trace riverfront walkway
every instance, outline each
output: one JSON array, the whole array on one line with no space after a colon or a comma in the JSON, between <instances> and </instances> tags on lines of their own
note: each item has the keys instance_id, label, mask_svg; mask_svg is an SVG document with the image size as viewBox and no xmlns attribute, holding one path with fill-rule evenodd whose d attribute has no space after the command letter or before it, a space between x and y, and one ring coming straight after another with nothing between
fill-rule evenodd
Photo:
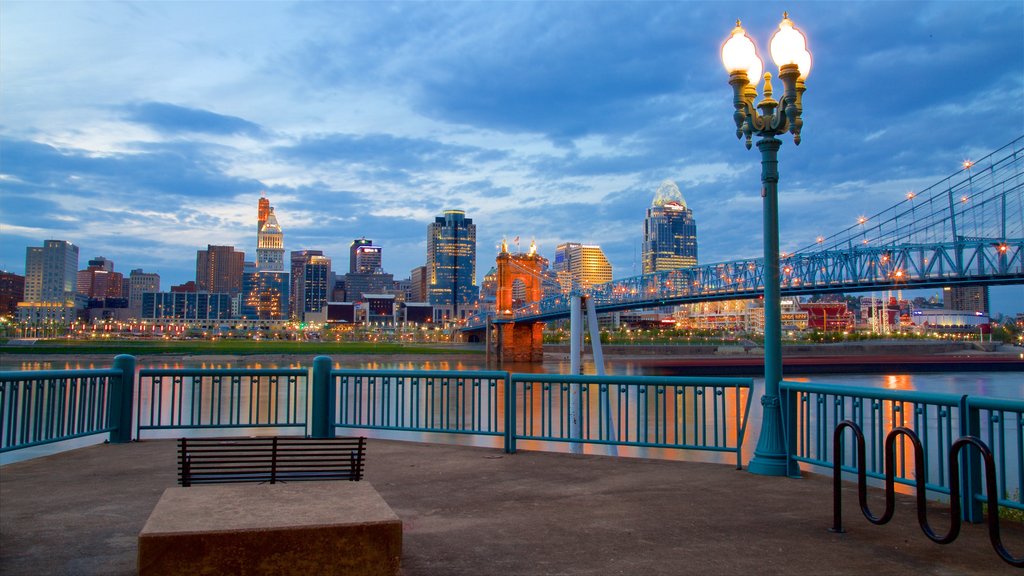
<instances>
[{"instance_id":1,"label":"riverfront walkway","mask_svg":"<svg viewBox=\"0 0 1024 576\"><path fill-rule=\"evenodd\" d=\"M403 575L506 575L865 574L1006 574L1017 572L995 556L984 525L965 525L957 541L944 547L930 542L919 530L911 497L899 497L894 522L878 528L861 517L852 484L848 484L844 497L845 535L829 533L832 520L831 478L812 474L800 480L756 476L727 465L522 451L510 456L496 449L374 440L368 442L366 476L404 523ZM123 445L99 445L0 467L0 575L128 575L136 572L137 536L164 489L176 484L176 458L174 441L153 440ZM1004 522L1004 542L1016 556L1024 555L1024 525ZM935 509L929 516L936 531L946 531L949 516ZM881 497L872 495L877 514L881 509Z\"/></svg>"}]
</instances>

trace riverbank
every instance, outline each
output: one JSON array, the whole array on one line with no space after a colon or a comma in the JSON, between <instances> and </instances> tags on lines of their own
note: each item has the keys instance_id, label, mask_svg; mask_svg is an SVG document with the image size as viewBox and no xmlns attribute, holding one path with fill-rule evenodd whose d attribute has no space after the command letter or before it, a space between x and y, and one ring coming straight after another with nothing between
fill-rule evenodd
<instances>
[{"instance_id":1,"label":"riverbank","mask_svg":"<svg viewBox=\"0 0 1024 576\"><path fill-rule=\"evenodd\" d=\"M987 371L1024 371L1024 349L996 343L961 342L877 341L835 344L791 345L783 346L784 374L956 372ZM220 353L141 353L131 350L141 367L269 367L310 366L317 355L329 355L338 366L347 368L453 370L503 369L513 371L536 371L542 364L522 364L498 366L494 359L488 367L481 346L453 346L439 354L383 351L321 354L318 350L301 353L230 354ZM607 362L623 362L650 367L652 372L663 374L759 376L763 373L763 349L753 345L645 345L641 346L604 346L603 351ZM83 353L69 349L63 352L27 353L27 348L13 350L8 347L0 350L0 370L21 370L107 367L119 352L112 348L109 353ZM568 346L546 345L545 350L545 369L568 363ZM588 346L584 361L593 360Z\"/></svg>"}]
</instances>

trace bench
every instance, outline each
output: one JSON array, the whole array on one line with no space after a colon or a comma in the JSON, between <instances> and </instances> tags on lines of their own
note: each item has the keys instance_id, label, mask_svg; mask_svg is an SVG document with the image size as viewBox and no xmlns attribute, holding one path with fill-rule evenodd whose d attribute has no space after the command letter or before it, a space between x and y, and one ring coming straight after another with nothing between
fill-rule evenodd
<instances>
[{"instance_id":1,"label":"bench","mask_svg":"<svg viewBox=\"0 0 1024 576\"><path fill-rule=\"evenodd\" d=\"M362 479L365 459L365 437L324 438L274 437L257 438L214 438L200 439L180 438L178 442L179 484L184 487L201 484L242 483L276 483L298 481L347 480L357 481Z\"/></svg>"}]
</instances>

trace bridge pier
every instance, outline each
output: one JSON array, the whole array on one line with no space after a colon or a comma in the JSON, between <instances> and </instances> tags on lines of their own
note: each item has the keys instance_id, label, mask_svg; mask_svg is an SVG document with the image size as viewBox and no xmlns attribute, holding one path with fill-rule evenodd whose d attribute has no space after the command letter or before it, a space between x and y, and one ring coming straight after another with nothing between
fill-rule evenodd
<instances>
[{"instance_id":1,"label":"bridge pier","mask_svg":"<svg viewBox=\"0 0 1024 576\"><path fill-rule=\"evenodd\" d=\"M494 319L495 335L493 343L495 354L500 366L507 362L543 362L543 333L544 323L538 322L516 322L508 320ZM492 346L492 342L488 341L488 347Z\"/></svg>"}]
</instances>

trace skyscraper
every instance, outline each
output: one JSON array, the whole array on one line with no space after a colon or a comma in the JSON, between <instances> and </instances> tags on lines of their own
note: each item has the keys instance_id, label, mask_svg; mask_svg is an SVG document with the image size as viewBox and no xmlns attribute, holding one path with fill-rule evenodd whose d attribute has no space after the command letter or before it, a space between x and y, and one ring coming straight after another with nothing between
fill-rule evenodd
<instances>
[{"instance_id":1,"label":"skyscraper","mask_svg":"<svg viewBox=\"0 0 1024 576\"><path fill-rule=\"evenodd\" d=\"M287 320L289 316L290 301L289 292L289 274L284 272L259 271L243 274L243 283L242 300L240 304L240 316L245 319L274 320Z\"/></svg>"},{"instance_id":2,"label":"skyscraper","mask_svg":"<svg viewBox=\"0 0 1024 576\"><path fill-rule=\"evenodd\" d=\"M350 263L350 272L364 274L379 274L382 270L382 251L381 247L372 245L372 241L364 239L353 241L354 250L350 250L350 254L353 259ZM366 242L357 246L356 242Z\"/></svg>"},{"instance_id":3,"label":"skyscraper","mask_svg":"<svg viewBox=\"0 0 1024 576\"><path fill-rule=\"evenodd\" d=\"M284 260L283 233L272 207L267 212L265 220L258 233L257 238L256 267L257 271L276 272L282 272L284 268Z\"/></svg>"},{"instance_id":4,"label":"skyscraper","mask_svg":"<svg viewBox=\"0 0 1024 576\"><path fill-rule=\"evenodd\" d=\"M427 250L428 300L434 306L437 319L457 320L465 318L475 310L479 295L476 279L476 228L471 219L466 218L463 210L446 210L441 217L436 217L434 222L428 225Z\"/></svg>"},{"instance_id":5,"label":"skyscraper","mask_svg":"<svg viewBox=\"0 0 1024 576\"><path fill-rule=\"evenodd\" d=\"M37 303L44 302L74 302L77 285L77 273L79 249L75 244L61 240L45 240L43 247L26 247L25 301Z\"/></svg>"},{"instance_id":6,"label":"skyscraper","mask_svg":"<svg viewBox=\"0 0 1024 576\"><path fill-rule=\"evenodd\" d=\"M196 283L199 290L212 293L227 293L234 297L242 291L242 276L244 268L244 252L235 251L234 246L220 246L208 245L208 249L197 251Z\"/></svg>"},{"instance_id":7,"label":"skyscraper","mask_svg":"<svg viewBox=\"0 0 1024 576\"><path fill-rule=\"evenodd\" d=\"M305 306L305 267L312 257L317 256L323 257L323 252L320 250L300 250L290 252L290 275L291 273L290 296L291 301L290 312L293 319L302 319Z\"/></svg>"},{"instance_id":8,"label":"skyscraper","mask_svg":"<svg viewBox=\"0 0 1024 576\"><path fill-rule=\"evenodd\" d=\"M114 271L114 262L101 256L89 261L88 269L77 272L77 292L91 299L114 298L121 298L122 292L123 275Z\"/></svg>"},{"instance_id":9,"label":"skyscraper","mask_svg":"<svg viewBox=\"0 0 1024 576\"><path fill-rule=\"evenodd\" d=\"M556 247L555 260L552 267L564 292L569 292L573 287L584 288L612 281L612 268L600 246L570 242L561 244Z\"/></svg>"},{"instance_id":10,"label":"skyscraper","mask_svg":"<svg viewBox=\"0 0 1024 576\"><path fill-rule=\"evenodd\" d=\"M665 180L658 189L652 204L648 209L644 223L644 232L642 250L643 274L660 271L697 266L697 249L696 226L693 216L676 184L670 180Z\"/></svg>"},{"instance_id":11,"label":"skyscraper","mask_svg":"<svg viewBox=\"0 0 1024 576\"><path fill-rule=\"evenodd\" d=\"M304 319L308 313L319 313L326 305L332 293L331 272L331 259L320 255L310 255L302 268L302 307L299 311L299 316Z\"/></svg>"},{"instance_id":12,"label":"skyscraper","mask_svg":"<svg viewBox=\"0 0 1024 576\"><path fill-rule=\"evenodd\" d=\"M965 285L955 285L943 287L943 308L946 310L953 310L973 312L981 312L985 314L989 314L989 291L987 286Z\"/></svg>"}]
</instances>

